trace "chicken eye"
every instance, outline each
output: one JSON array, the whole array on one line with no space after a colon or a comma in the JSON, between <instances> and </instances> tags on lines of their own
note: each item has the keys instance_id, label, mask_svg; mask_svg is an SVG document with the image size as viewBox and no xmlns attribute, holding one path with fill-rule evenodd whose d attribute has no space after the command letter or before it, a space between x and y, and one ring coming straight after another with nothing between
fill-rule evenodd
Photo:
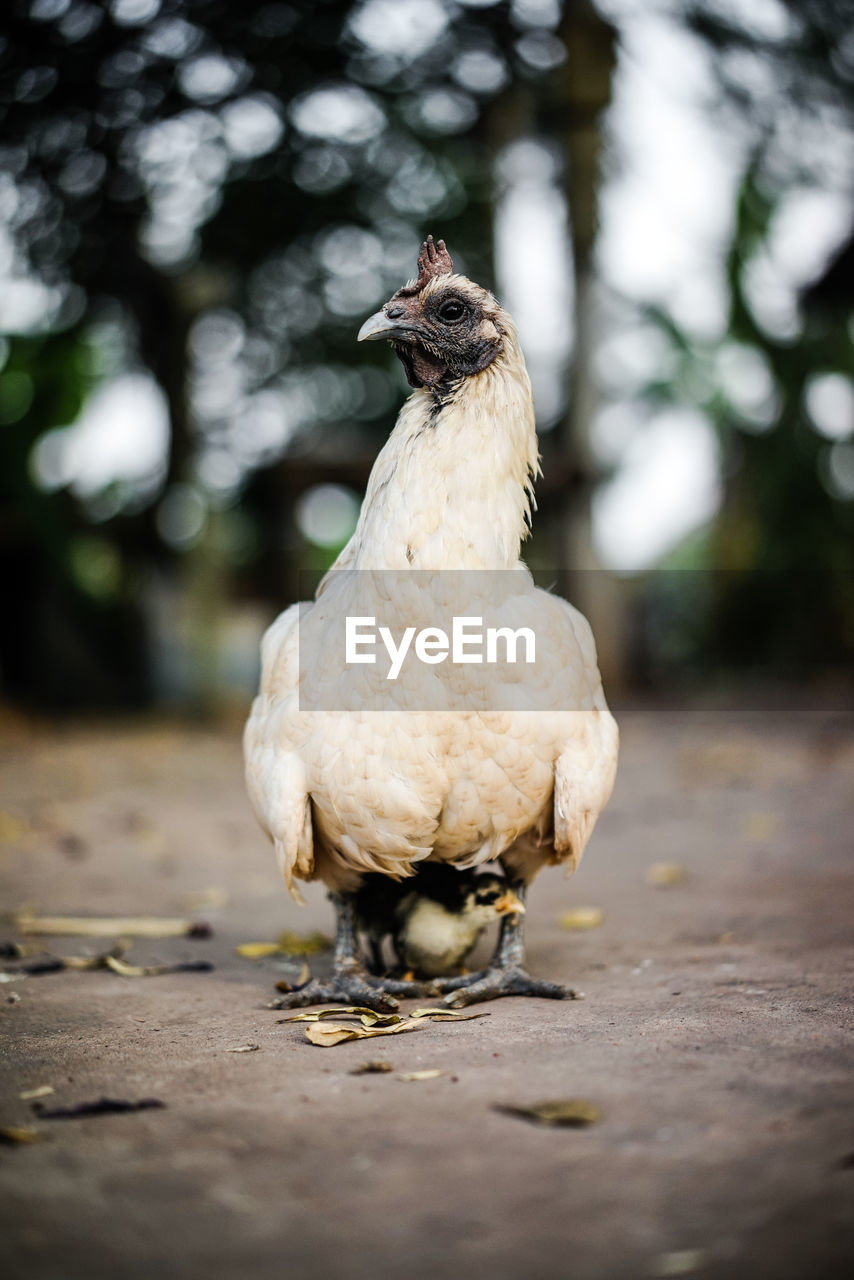
<instances>
[{"instance_id":1,"label":"chicken eye","mask_svg":"<svg viewBox=\"0 0 854 1280\"><path fill-rule=\"evenodd\" d=\"M466 308L463 303L455 299L450 299L441 304L438 310L438 317L442 322L452 324L457 323L463 319L466 313Z\"/></svg>"}]
</instances>

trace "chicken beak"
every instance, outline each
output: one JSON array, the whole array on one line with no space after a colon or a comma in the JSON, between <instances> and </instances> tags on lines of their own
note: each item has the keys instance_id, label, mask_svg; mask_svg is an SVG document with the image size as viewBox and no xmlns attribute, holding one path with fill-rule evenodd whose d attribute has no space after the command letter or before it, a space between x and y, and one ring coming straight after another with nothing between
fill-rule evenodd
<instances>
[{"instance_id":1,"label":"chicken beak","mask_svg":"<svg viewBox=\"0 0 854 1280\"><path fill-rule=\"evenodd\" d=\"M496 912L500 915L515 914L525 914L525 906L515 893L511 890L507 890L495 903Z\"/></svg>"},{"instance_id":2,"label":"chicken beak","mask_svg":"<svg viewBox=\"0 0 854 1280\"><path fill-rule=\"evenodd\" d=\"M399 322L388 317L382 309L367 319L361 327L357 336L358 342L379 340L392 337L400 328Z\"/></svg>"}]
</instances>

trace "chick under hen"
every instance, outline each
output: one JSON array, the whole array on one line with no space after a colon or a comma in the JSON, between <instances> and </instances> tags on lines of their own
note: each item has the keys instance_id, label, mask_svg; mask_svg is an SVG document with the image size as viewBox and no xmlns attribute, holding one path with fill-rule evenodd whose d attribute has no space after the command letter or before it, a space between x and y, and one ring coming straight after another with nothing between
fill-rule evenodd
<instances>
[{"instance_id":1,"label":"chick under hen","mask_svg":"<svg viewBox=\"0 0 854 1280\"><path fill-rule=\"evenodd\" d=\"M570 604L536 587L519 554L528 531L538 455L531 387L513 323L490 292L456 272L443 242L427 238L419 258L419 273L361 327L358 340L390 340L413 389L372 469L356 530L310 604L293 605L274 622L263 639L261 685L245 731L246 780L255 813L273 843L287 887L298 898L297 881L318 878L326 884L336 909L337 927L332 977L313 980L281 1002L291 1007L341 1001L387 1010L396 1007L395 995L423 994L422 987L368 972L357 950L355 895L369 873L403 880L429 859L465 870L497 859L519 900L544 865L560 863L574 871L615 780L618 728L605 703L590 625ZM537 668L458 665L450 674L450 702L418 701L439 668L422 665L415 699L405 696L374 667L360 667L356 701L345 697L346 661L333 645L324 643L344 613L364 613L365 581L376 594L375 609L424 596L423 583L458 581L450 571L467 571L473 584L496 571L510 572L510 609L536 633ZM494 958L483 972L433 981L456 1007L509 994L564 998L566 989L526 973L520 914L504 918ZM476 599L464 613L484 612L490 602Z\"/></svg>"},{"instance_id":2,"label":"chick under hen","mask_svg":"<svg viewBox=\"0 0 854 1280\"><path fill-rule=\"evenodd\" d=\"M384 938L390 937L401 970L431 978L457 973L474 948L485 928L511 914L524 913L524 906L503 877L488 871L463 871L441 863L425 862L420 864L416 876L399 882L375 873L366 876L355 896L356 917L359 929L368 935L371 952L371 970L375 975L384 973L382 946Z\"/></svg>"}]
</instances>

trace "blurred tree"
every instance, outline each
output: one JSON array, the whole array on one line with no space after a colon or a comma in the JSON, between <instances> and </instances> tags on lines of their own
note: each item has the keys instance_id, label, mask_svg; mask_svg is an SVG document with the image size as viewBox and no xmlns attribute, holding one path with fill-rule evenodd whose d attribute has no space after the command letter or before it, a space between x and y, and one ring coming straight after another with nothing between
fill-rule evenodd
<instances>
[{"instance_id":1,"label":"blurred tree","mask_svg":"<svg viewBox=\"0 0 854 1280\"><path fill-rule=\"evenodd\" d=\"M854 130L854 6L847 0L815 0L771 6L763 15L714 0L689 5L683 19L708 48L719 91L713 108L744 156L726 264L729 310L725 331L717 342L699 338L659 309L651 313L672 347L673 368L666 381L649 385L647 394L656 401L687 395L714 423L722 445L723 501L708 538L692 540L690 560L683 553L672 562L709 570L703 628L692 625L695 658L747 665L778 675L807 671L815 664L839 663L854 656L854 297L852 232L806 288L790 278L778 235L784 219L818 193L845 203L852 221Z\"/></svg>"},{"instance_id":2,"label":"blurred tree","mask_svg":"<svg viewBox=\"0 0 854 1280\"><path fill-rule=\"evenodd\" d=\"M220 592L230 565L254 566L256 586L273 594L282 584L272 565L296 540L264 486L263 474L281 463L293 496L301 491L300 469L322 480L322 464L350 460L351 484L364 480L364 462L391 421L401 390L400 375L385 352L354 353L356 321L411 273L417 246L430 224L449 239L460 266L486 282L492 278L492 169L490 105L520 82L535 96L559 71L566 54L556 33L562 7L552 0L446 4L439 0L297 0L236 6L221 0L10 0L4 8L0 46L0 109L3 213L20 277L42 283L40 328L78 347L97 323L124 352L124 365L147 369L165 393L169 424L168 458L154 482L113 486L109 504L61 493L40 503L59 524L99 519L99 542L116 550L116 607L151 564L165 566L177 552L196 599ZM32 487L32 444L69 420L70 400L3 439L19 496ZM34 547L42 539L24 502L15 518ZM70 560L59 558L70 598L85 589Z\"/></svg>"},{"instance_id":3,"label":"blurred tree","mask_svg":"<svg viewBox=\"0 0 854 1280\"><path fill-rule=\"evenodd\" d=\"M3 555L26 567L27 615L0 653L7 691L80 701L144 694L139 621L127 640L128 621L154 583L180 573L193 618L181 620L163 592L158 616L190 630L202 694L217 683L215 634L226 587L279 600L296 590L296 567L307 557L321 568L345 539L359 489L405 389L393 358L381 349L355 350L357 323L411 272L418 243L428 228L447 237L461 269L491 283L496 157L521 139L532 140L558 167L570 215L576 324L568 394L551 415L566 426L543 440L549 457L541 505L556 512L574 492L574 512L585 516L591 469L584 438L594 412L592 271L599 193L600 120L611 94L617 25L632 6L560 0L249 0L7 0L0 22L0 245L32 304L29 337L11 324L0 382ZM673 351L667 375L647 388L650 400L690 399L716 424L724 459L724 502L715 530L679 560L730 568L711 612L721 653L780 657L851 653L854 445L843 421L852 393L851 237L812 282L786 283L774 247L781 221L805 190L835 190L850 201L854 65L851 0L808 0L739 10L724 0L662 1L710 49L720 91L710 104L744 159L727 265L730 313L721 339L698 338L671 314L653 313ZM162 465L100 490L74 483L66 431L100 378L145 369L163 392L170 429ZM571 533L538 557L587 564L585 519L570 518ZM61 679L57 651L74 663L74 678ZM813 575L805 598L792 569ZM772 299L789 288L783 318ZM11 315L12 289L0 312Z\"/></svg>"},{"instance_id":4,"label":"blurred tree","mask_svg":"<svg viewBox=\"0 0 854 1280\"><path fill-rule=\"evenodd\" d=\"M69 494L49 495L31 480L31 451L50 428L77 417L95 381L92 351L74 328L57 334L5 340L0 378L0 572L6 588L6 616L0 632L0 670L5 690L30 703L62 708L132 704L144 701L147 693L145 649L119 547L91 526Z\"/></svg>"}]
</instances>

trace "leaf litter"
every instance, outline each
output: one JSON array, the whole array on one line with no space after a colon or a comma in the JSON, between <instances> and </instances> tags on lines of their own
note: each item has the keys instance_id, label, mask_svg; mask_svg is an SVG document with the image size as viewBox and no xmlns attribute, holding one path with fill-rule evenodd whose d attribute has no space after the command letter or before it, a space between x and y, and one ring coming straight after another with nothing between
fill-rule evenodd
<instances>
[{"instance_id":1,"label":"leaf litter","mask_svg":"<svg viewBox=\"0 0 854 1280\"><path fill-rule=\"evenodd\" d=\"M580 906L559 915L558 923L561 928L571 931L583 931L592 929L601 926L605 919L604 913L600 908L592 906Z\"/></svg>"},{"instance_id":2,"label":"leaf litter","mask_svg":"<svg viewBox=\"0 0 854 1280\"><path fill-rule=\"evenodd\" d=\"M682 884L688 879L688 871L682 864L662 862L657 862L650 865L645 872L645 882L652 887L670 887Z\"/></svg>"},{"instance_id":3,"label":"leaf litter","mask_svg":"<svg viewBox=\"0 0 854 1280\"><path fill-rule=\"evenodd\" d=\"M149 917L126 917L102 918L98 917L42 916L27 910L22 910L14 917L18 931L26 935L105 937L127 936L132 937L160 938L173 937L207 938L211 936L212 930L209 924L188 919Z\"/></svg>"},{"instance_id":4,"label":"leaf litter","mask_svg":"<svg viewBox=\"0 0 854 1280\"><path fill-rule=\"evenodd\" d=\"M2 1126L0 1130L0 1142L9 1145L20 1145L44 1141L45 1135L32 1127L22 1126Z\"/></svg>"},{"instance_id":5,"label":"leaf litter","mask_svg":"<svg viewBox=\"0 0 854 1280\"><path fill-rule=\"evenodd\" d=\"M546 1126L582 1128L599 1122L602 1118L601 1110L590 1100L581 1098L543 1100L529 1105L496 1103L492 1104L494 1110Z\"/></svg>"},{"instance_id":6,"label":"leaf litter","mask_svg":"<svg viewBox=\"0 0 854 1280\"><path fill-rule=\"evenodd\" d=\"M400 1021L397 1025L368 1027L357 1024L332 1024L314 1023L306 1027L305 1032L306 1038L313 1044L324 1047L328 1047L351 1040L358 1040L421 1030L426 1024L416 1021Z\"/></svg>"},{"instance_id":7,"label":"leaf litter","mask_svg":"<svg viewBox=\"0 0 854 1280\"><path fill-rule=\"evenodd\" d=\"M380 1013L368 1007L362 1006L341 1006L327 1008L317 1011L305 1012L293 1015L287 1018L277 1020L278 1023L301 1022L317 1022L332 1017L357 1016L364 1027L378 1026L383 1027L395 1025L406 1021L401 1015L393 1013L389 1014Z\"/></svg>"},{"instance_id":8,"label":"leaf litter","mask_svg":"<svg viewBox=\"0 0 854 1280\"><path fill-rule=\"evenodd\" d=\"M310 970L307 961L303 960L298 974L296 978L293 982L283 979L278 980L275 985L277 990L288 993L298 990L303 986L307 984L310 979ZM283 1006L275 1001L269 1007L276 1008Z\"/></svg>"},{"instance_id":9,"label":"leaf litter","mask_svg":"<svg viewBox=\"0 0 854 1280\"><path fill-rule=\"evenodd\" d=\"M81 1118L113 1114L123 1114L148 1110L165 1108L166 1104L157 1098L145 1098L135 1101L103 1097L93 1102L85 1102L66 1107L47 1108L42 1103L33 1103L33 1109L41 1119L60 1119Z\"/></svg>"},{"instance_id":10,"label":"leaf litter","mask_svg":"<svg viewBox=\"0 0 854 1280\"><path fill-rule=\"evenodd\" d=\"M384 1014L363 1006L339 1006L295 1014L277 1020L277 1024L300 1023L308 1024L305 1033L309 1042L322 1047L331 1047L337 1044L382 1035L397 1034L423 1028L429 1022L460 1022L490 1016L490 1012L470 1013L453 1010L447 1007L419 1008L410 1013L408 1019L403 1015L395 1013ZM327 1019L356 1018L358 1022L328 1024Z\"/></svg>"},{"instance_id":11,"label":"leaf litter","mask_svg":"<svg viewBox=\"0 0 854 1280\"><path fill-rule=\"evenodd\" d=\"M215 966L209 961L195 961L163 965L145 966L131 965L116 957L108 955L105 959L105 966L121 976L130 978L160 976L166 974L170 974L186 972L212 972Z\"/></svg>"},{"instance_id":12,"label":"leaf litter","mask_svg":"<svg viewBox=\"0 0 854 1280\"><path fill-rule=\"evenodd\" d=\"M210 961L195 961L146 966L132 965L123 958L130 945L130 939L125 939L116 944L110 951L92 956L56 956L45 954L32 958L25 958L18 961L14 970L2 976L4 980L10 980L17 976L40 976L68 970L85 971L108 969L123 977L130 978L149 977L182 972L211 972L215 967Z\"/></svg>"},{"instance_id":13,"label":"leaf litter","mask_svg":"<svg viewBox=\"0 0 854 1280\"><path fill-rule=\"evenodd\" d=\"M273 942L249 942L241 944L236 948L237 953L245 958L256 959L279 955L294 957L325 953L331 949L333 944L329 936L318 931L307 934L303 934L287 929Z\"/></svg>"},{"instance_id":14,"label":"leaf litter","mask_svg":"<svg viewBox=\"0 0 854 1280\"><path fill-rule=\"evenodd\" d=\"M418 1019L427 1018L435 1022L458 1022L491 1016L489 1011L470 1013L463 1010L456 1010L449 1006L444 1006L435 1008L418 1008L411 1012L410 1017Z\"/></svg>"}]
</instances>

